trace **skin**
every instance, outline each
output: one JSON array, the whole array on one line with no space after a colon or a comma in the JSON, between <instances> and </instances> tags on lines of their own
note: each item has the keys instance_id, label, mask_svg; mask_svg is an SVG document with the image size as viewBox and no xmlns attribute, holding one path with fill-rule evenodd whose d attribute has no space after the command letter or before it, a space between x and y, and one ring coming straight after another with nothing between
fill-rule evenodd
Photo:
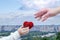
<instances>
[{"instance_id":1,"label":"skin","mask_svg":"<svg viewBox=\"0 0 60 40\"><path fill-rule=\"evenodd\" d=\"M36 19L37 17L39 21L40 19L42 22L48 19L49 18L57 15L60 14L60 7L56 7L58 8L45 8L39 11L35 14L34 14Z\"/></svg>"},{"instance_id":2,"label":"skin","mask_svg":"<svg viewBox=\"0 0 60 40\"><path fill-rule=\"evenodd\" d=\"M25 34L29 33L29 27L23 28L24 27L20 27L18 30L19 34L22 36L23 35L27 35Z\"/></svg>"},{"instance_id":3,"label":"skin","mask_svg":"<svg viewBox=\"0 0 60 40\"><path fill-rule=\"evenodd\" d=\"M40 18L38 20L42 19L40 20L43 21L44 21L51 17L55 16L59 14L60 14L60 7L56 7L58 8L45 8L39 11L35 14L35 18ZM21 36L27 34L29 31L29 27L23 28L24 27L20 27L18 30L18 31Z\"/></svg>"}]
</instances>

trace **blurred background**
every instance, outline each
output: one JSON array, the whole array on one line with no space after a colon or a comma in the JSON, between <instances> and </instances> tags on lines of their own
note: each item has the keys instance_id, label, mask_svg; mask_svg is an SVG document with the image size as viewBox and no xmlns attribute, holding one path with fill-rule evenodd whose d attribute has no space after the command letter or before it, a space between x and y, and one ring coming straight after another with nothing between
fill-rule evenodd
<instances>
[{"instance_id":1,"label":"blurred background","mask_svg":"<svg viewBox=\"0 0 60 40\"><path fill-rule=\"evenodd\" d=\"M24 21L32 21L34 23L34 27L30 30L30 33L22 37L22 40L35 40L39 39L37 40L44 40L44 38L40 38L46 36L47 35L51 38L49 40L56 40L54 39L58 36L55 36L56 33L59 32L60 32L60 15L58 15L54 17L50 18L44 22L38 21L34 18L34 15L35 13L43 8L55 8L60 6L60 0L0 0L0 36L2 37L10 35L10 33L15 31L22 25ZM51 35L54 35L54 36L51 37ZM28 35L28 39L27 37ZM39 35L41 36L38 36ZM37 39L36 39L36 38L37 38Z\"/></svg>"}]
</instances>

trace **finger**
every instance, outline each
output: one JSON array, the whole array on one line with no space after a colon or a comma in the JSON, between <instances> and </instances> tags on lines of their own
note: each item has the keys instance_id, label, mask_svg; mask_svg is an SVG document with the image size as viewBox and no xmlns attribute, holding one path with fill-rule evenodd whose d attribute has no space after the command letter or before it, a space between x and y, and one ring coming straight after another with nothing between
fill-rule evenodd
<instances>
[{"instance_id":1,"label":"finger","mask_svg":"<svg viewBox=\"0 0 60 40\"><path fill-rule=\"evenodd\" d=\"M29 31L30 30L25 30L24 33L28 33Z\"/></svg>"},{"instance_id":2,"label":"finger","mask_svg":"<svg viewBox=\"0 0 60 40\"><path fill-rule=\"evenodd\" d=\"M26 29L29 29L29 27L26 27Z\"/></svg>"},{"instance_id":3,"label":"finger","mask_svg":"<svg viewBox=\"0 0 60 40\"><path fill-rule=\"evenodd\" d=\"M39 12L35 14L35 18L41 17L40 16L40 12Z\"/></svg>"},{"instance_id":4,"label":"finger","mask_svg":"<svg viewBox=\"0 0 60 40\"><path fill-rule=\"evenodd\" d=\"M43 12L43 14L39 16L34 17L39 20L43 17L42 16L46 14L48 12Z\"/></svg>"},{"instance_id":5,"label":"finger","mask_svg":"<svg viewBox=\"0 0 60 40\"><path fill-rule=\"evenodd\" d=\"M40 20L43 22L49 18L47 17L43 18Z\"/></svg>"},{"instance_id":6,"label":"finger","mask_svg":"<svg viewBox=\"0 0 60 40\"><path fill-rule=\"evenodd\" d=\"M30 32L28 31L30 30L24 30L21 32L26 33Z\"/></svg>"},{"instance_id":7,"label":"finger","mask_svg":"<svg viewBox=\"0 0 60 40\"><path fill-rule=\"evenodd\" d=\"M35 14L35 18L41 17L43 13L44 12L40 11L39 12Z\"/></svg>"},{"instance_id":8,"label":"finger","mask_svg":"<svg viewBox=\"0 0 60 40\"><path fill-rule=\"evenodd\" d=\"M46 9L43 9L39 11L35 14L33 15L38 15L40 13L44 11L46 11Z\"/></svg>"},{"instance_id":9,"label":"finger","mask_svg":"<svg viewBox=\"0 0 60 40\"><path fill-rule=\"evenodd\" d=\"M29 31L25 31L24 34L30 33L29 32Z\"/></svg>"},{"instance_id":10,"label":"finger","mask_svg":"<svg viewBox=\"0 0 60 40\"><path fill-rule=\"evenodd\" d=\"M38 21L42 18L40 17L39 17L35 19L39 20Z\"/></svg>"},{"instance_id":11,"label":"finger","mask_svg":"<svg viewBox=\"0 0 60 40\"><path fill-rule=\"evenodd\" d=\"M29 30L29 28L24 28L21 30Z\"/></svg>"},{"instance_id":12,"label":"finger","mask_svg":"<svg viewBox=\"0 0 60 40\"><path fill-rule=\"evenodd\" d=\"M50 14L46 14L42 16L41 20L42 22L48 19L49 15Z\"/></svg>"},{"instance_id":13,"label":"finger","mask_svg":"<svg viewBox=\"0 0 60 40\"><path fill-rule=\"evenodd\" d=\"M41 17L48 12L47 11L46 9L44 10L42 10L35 14L35 18L40 17Z\"/></svg>"},{"instance_id":14,"label":"finger","mask_svg":"<svg viewBox=\"0 0 60 40\"><path fill-rule=\"evenodd\" d=\"M24 27L26 28L22 28L25 30L29 29L29 27Z\"/></svg>"}]
</instances>

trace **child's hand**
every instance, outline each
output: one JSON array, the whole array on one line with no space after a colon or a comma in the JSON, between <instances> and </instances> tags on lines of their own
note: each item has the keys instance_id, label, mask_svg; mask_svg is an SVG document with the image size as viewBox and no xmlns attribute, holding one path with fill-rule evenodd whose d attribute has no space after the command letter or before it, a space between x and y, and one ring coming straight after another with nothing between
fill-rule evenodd
<instances>
[{"instance_id":1,"label":"child's hand","mask_svg":"<svg viewBox=\"0 0 60 40\"><path fill-rule=\"evenodd\" d=\"M47 20L47 18L55 16L58 14L58 10L56 9L42 9L42 10L38 12L35 14L35 18L40 18L38 20L42 19L40 20L43 21Z\"/></svg>"},{"instance_id":2,"label":"child's hand","mask_svg":"<svg viewBox=\"0 0 60 40\"><path fill-rule=\"evenodd\" d=\"M29 33L29 27L24 27L26 28L20 27L18 30L18 31L21 36L26 34Z\"/></svg>"}]
</instances>

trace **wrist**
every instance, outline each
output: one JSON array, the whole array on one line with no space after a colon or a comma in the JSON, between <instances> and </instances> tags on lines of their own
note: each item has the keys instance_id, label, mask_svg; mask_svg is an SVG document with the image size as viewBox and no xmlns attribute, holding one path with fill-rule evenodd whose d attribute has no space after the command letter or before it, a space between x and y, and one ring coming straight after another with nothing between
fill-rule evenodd
<instances>
[{"instance_id":1,"label":"wrist","mask_svg":"<svg viewBox=\"0 0 60 40\"><path fill-rule=\"evenodd\" d=\"M60 7L58 7L57 9L56 7L57 14L60 14Z\"/></svg>"},{"instance_id":2,"label":"wrist","mask_svg":"<svg viewBox=\"0 0 60 40\"><path fill-rule=\"evenodd\" d=\"M23 36L23 34L19 29L18 31L19 35L22 36Z\"/></svg>"},{"instance_id":3,"label":"wrist","mask_svg":"<svg viewBox=\"0 0 60 40\"><path fill-rule=\"evenodd\" d=\"M21 32L18 30L19 35L21 36Z\"/></svg>"},{"instance_id":4,"label":"wrist","mask_svg":"<svg viewBox=\"0 0 60 40\"><path fill-rule=\"evenodd\" d=\"M12 34L15 40L16 39L17 39L21 37L18 31L17 31Z\"/></svg>"}]
</instances>

